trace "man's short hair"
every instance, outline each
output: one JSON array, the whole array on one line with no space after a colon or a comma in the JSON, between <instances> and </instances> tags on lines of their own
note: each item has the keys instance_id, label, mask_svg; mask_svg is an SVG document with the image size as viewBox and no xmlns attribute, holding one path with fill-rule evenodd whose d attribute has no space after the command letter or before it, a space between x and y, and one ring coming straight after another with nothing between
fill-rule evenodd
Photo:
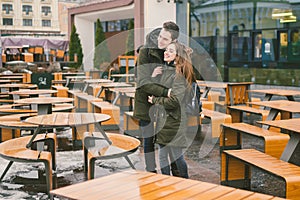
<instances>
[{"instance_id":1,"label":"man's short hair","mask_svg":"<svg viewBox=\"0 0 300 200\"><path fill-rule=\"evenodd\" d=\"M172 40L174 40L178 38L179 36L179 26L175 23L171 21L168 21L163 24L163 28L167 31L168 31L172 34L171 35Z\"/></svg>"}]
</instances>

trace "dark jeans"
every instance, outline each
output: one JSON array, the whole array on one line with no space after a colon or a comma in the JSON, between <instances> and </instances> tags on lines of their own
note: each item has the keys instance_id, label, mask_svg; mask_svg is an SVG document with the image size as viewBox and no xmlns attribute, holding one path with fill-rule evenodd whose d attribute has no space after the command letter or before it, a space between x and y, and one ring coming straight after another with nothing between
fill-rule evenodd
<instances>
[{"instance_id":1,"label":"dark jeans","mask_svg":"<svg viewBox=\"0 0 300 200\"><path fill-rule=\"evenodd\" d=\"M154 126L153 122L149 121L140 120L139 123L140 126L143 139L144 154L146 169L146 171L152 172L156 172L156 168L155 149L155 139ZM175 176L180 176L180 175L175 162L171 162L171 166L172 174ZM172 157L172 155L169 156Z\"/></svg>"},{"instance_id":2,"label":"dark jeans","mask_svg":"<svg viewBox=\"0 0 300 200\"><path fill-rule=\"evenodd\" d=\"M186 162L184 158L182 148L178 147L171 146L165 145L160 145L159 143L159 160L162 174L170 175L170 165L169 158L171 162L171 163L175 163L177 167L179 174L179 176L185 178L189 178L188 174L188 170Z\"/></svg>"},{"instance_id":3,"label":"dark jeans","mask_svg":"<svg viewBox=\"0 0 300 200\"><path fill-rule=\"evenodd\" d=\"M152 172L156 171L155 152L154 133L154 126L153 122L141 120L139 122L143 139L144 155L145 159L146 171L148 171Z\"/></svg>"}]
</instances>

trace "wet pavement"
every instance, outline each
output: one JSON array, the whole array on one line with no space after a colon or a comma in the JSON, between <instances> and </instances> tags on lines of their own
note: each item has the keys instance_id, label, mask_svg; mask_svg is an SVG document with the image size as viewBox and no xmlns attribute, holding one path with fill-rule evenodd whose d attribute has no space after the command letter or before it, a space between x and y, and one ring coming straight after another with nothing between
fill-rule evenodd
<instances>
[{"instance_id":1,"label":"wet pavement","mask_svg":"<svg viewBox=\"0 0 300 200\"><path fill-rule=\"evenodd\" d=\"M45 193L46 187L45 182L45 178L43 175L43 165L38 164L14 163L8 173L0 184L0 199L48 199L48 195ZM188 166L190 179L199 180L219 184L219 175L220 163L219 144L209 143L205 145L203 143L205 136L209 134L209 124L202 125L202 130L200 134L198 134L193 143L186 151L185 156ZM57 167L56 174L53 179L55 188L61 187L85 181L86 180L86 176L83 170L83 157L82 150L72 151L61 151L57 152ZM117 159L97 162L95 177L105 176L121 170L126 170L131 169L126 161L122 158ZM137 170L145 170L144 161L143 149L141 146L137 152L129 156ZM3 171L8 162L0 157L0 171ZM66 141L67 141L65 136L59 138L61 144ZM62 199L56 197L54 199Z\"/></svg>"},{"instance_id":2,"label":"wet pavement","mask_svg":"<svg viewBox=\"0 0 300 200\"><path fill-rule=\"evenodd\" d=\"M218 184L220 183L220 158L219 143L213 142L209 139L210 131L210 124L201 124L201 131L194 140L192 144L185 153L185 157L188 165L190 179L198 180ZM0 184L0 199L48 199L48 195L44 193L46 189L43 173L43 166L36 164L33 165L24 163L14 163L8 173ZM83 171L83 157L82 150L72 151L70 149L57 152L57 169L54 178L54 186L57 188L85 181L86 177ZM130 169L127 162L122 158L117 159L97 162L95 177L105 176L121 170L126 170ZM137 169L138 170L144 170L144 158L142 146L140 147L137 152L129 156ZM59 145L64 144L70 140L71 135L63 136L59 138ZM3 172L8 162L0 157L0 172ZM54 199L62 199L56 197Z\"/></svg>"}]
</instances>

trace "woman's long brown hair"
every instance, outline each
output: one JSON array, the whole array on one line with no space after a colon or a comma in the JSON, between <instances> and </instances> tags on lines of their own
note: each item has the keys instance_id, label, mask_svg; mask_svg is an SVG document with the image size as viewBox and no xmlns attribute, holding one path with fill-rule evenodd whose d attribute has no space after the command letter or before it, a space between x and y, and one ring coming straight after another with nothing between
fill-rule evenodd
<instances>
[{"instance_id":1,"label":"woman's long brown hair","mask_svg":"<svg viewBox=\"0 0 300 200\"><path fill-rule=\"evenodd\" d=\"M183 74L186 79L188 83L188 86L191 87L192 83L195 79L191 58L192 49L178 42L171 42L175 45L177 56L176 54L175 63L176 69L176 73L181 74Z\"/></svg>"}]
</instances>

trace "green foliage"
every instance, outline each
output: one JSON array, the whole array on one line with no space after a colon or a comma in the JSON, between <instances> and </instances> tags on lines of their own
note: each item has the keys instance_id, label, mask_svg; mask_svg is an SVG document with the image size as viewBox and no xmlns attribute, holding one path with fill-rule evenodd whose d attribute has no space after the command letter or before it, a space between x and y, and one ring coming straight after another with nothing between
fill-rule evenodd
<instances>
[{"instance_id":1,"label":"green foliage","mask_svg":"<svg viewBox=\"0 0 300 200\"><path fill-rule=\"evenodd\" d=\"M76 53L77 55L77 63L71 64L70 67L77 69L82 65L83 57L82 47L81 42L79 36L76 31L77 31L75 25L73 24L71 33L70 37L69 50L70 61L74 61L74 57Z\"/></svg>"},{"instance_id":2,"label":"green foliage","mask_svg":"<svg viewBox=\"0 0 300 200\"><path fill-rule=\"evenodd\" d=\"M103 31L103 30L100 19L97 19L96 25L95 42L94 60L93 60L95 69L100 67L102 63L109 62L110 62L110 52L108 48L104 32Z\"/></svg>"},{"instance_id":3,"label":"green foliage","mask_svg":"<svg viewBox=\"0 0 300 200\"><path fill-rule=\"evenodd\" d=\"M126 55L131 56L135 55L134 48L134 21L132 18L129 22L128 27L128 36L126 42Z\"/></svg>"}]
</instances>

